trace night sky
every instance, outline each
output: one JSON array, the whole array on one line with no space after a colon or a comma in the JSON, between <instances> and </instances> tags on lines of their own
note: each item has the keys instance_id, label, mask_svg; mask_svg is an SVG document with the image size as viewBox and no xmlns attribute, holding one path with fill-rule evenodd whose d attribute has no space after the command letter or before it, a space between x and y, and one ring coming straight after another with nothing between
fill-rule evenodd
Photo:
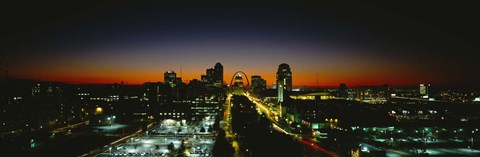
<instances>
[{"instance_id":1,"label":"night sky","mask_svg":"<svg viewBox=\"0 0 480 157\"><path fill-rule=\"evenodd\" d=\"M0 29L0 61L3 65L8 60L10 77L76 83L118 83L122 81L129 84L141 84L148 81L163 81L163 73L168 70L176 71L186 81L197 78L217 62L221 62L225 70L224 79L229 81L234 72L241 70L248 75L260 75L266 79L269 85L275 81L275 74L279 64L288 63L292 69L294 86L315 86L318 73L318 86L336 86L340 83L345 83L349 86L390 84L395 86L412 85L425 82L437 85L480 85L479 58L474 55L479 53L480 47L478 16L480 12L473 4L457 4L437 2L394 3L328 2L307 1L292 3L281 2L271 3L246 2L238 3L189 3L129 2L111 1L99 2L77 1L77 3L40 2L32 3L0 3L1 22Z\"/></svg>"}]
</instances>

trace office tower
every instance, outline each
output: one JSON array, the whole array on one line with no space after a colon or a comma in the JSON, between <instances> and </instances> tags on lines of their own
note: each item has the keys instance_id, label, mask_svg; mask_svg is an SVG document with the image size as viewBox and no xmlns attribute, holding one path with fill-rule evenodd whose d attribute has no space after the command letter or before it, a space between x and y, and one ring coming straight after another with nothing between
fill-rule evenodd
<instances>
[{"instance_id":1,"label":"office tower","mask_svg":"<svg viewBox=\"0 0 480 157\"><path fill-rule=\"evenodd\" d=\"M209 68L206 70L206 74L201 76L201 80L207 84L207 86L222 87L224 83L223 76L223 67L221 63L216 63L214 67L215 68Z\"/></svg>"},{"instance_id":2,"label":"office tower","mask_svg":"<svg viewBox=\"0 0 480 157\"><path fill-rule=\"evenodd\" d=\"M170 85L170 87L175 87L176 83L175 83L177 79L176 74L174 71L168 71L164 73L164 83Z\"/></svg>"},{"instance_id":3,"label":"office tower","mask_svg":"<svg viewBox=\"0 0 480 157\"><path fill-rule=\"evenodd\" d=\"M348 96L348 91L347 91L348 89L345 83L341 83L339 86L338 91L338 95L341 99L342 98L346 99Z\"/></svg>"},{"instance_id":4,"label":"office tower","mask_svg":"<svg viewBox=\"0 0 480 157\"><path fill-rule=\"evenodd\" d=\"M221 63L217 62L215 66L214 67L213 80L214 86L219 87L223 86L224 82L223 77L223 67Z\"/></svg>"},{"instance_id":5,"label":"office tower","mask_svg":"<svg viewBox=\"0 0 480 157\"><path fill-rule=\"evenodd\" d=\"M292 90L292 73L288 64L284 63L283 63L279 65L279 66L276 77L276 81L278 93L278 102L283 102L284 93Z\"/></svg>"},{"instance_id":6,"label":"office tower","mask_svg":"<svg viewBox=\"0 0 480 157\"><path fill-rule=\"evenodd\" d=\"M266 80L262 79L261 76L255 75L251 77L251 83L252 81L251 89L253 93L257 94L261 91L265 90L266 88Z\"/></svg>"}]
</instances>

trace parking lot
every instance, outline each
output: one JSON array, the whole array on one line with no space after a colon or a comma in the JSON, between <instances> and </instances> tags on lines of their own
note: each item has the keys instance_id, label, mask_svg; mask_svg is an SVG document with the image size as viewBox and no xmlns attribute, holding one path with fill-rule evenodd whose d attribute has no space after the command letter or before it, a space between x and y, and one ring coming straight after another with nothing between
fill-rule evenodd
<instances>
[{"instance_id":1,"label":"parking lot","mask_svg":"<svg viewBox=\"0 0 480 157\"><path fill-rule=\"evenodd\" d=\"M185 152L186 156L199 157L205 157L212 156L211 152L213 145L215 142L215 136L210 127L215 120L207 118L200 122L192 124L188 124L184 121L165 120L159 124L148 130L143 132L141 135L127 139L119 144L107 148L106 150L99 154L95 155L96 157L117 156L166 156L169 154L180 153L176 151L173 152L168 149L168 145L173 144L175 150L179 150L182 144L186 147Z\"/></svg>"}]
</instances>

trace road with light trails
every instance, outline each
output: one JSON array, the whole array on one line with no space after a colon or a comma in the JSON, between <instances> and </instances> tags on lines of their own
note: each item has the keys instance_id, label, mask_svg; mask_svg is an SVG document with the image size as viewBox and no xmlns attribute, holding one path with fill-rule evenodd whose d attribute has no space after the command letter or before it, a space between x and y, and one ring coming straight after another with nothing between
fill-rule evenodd
<instances>
[{"instance_id":1,"label":"road with light trails","mask_svg":"<svg viewBox=\"0 0 480 157\"><path fill-rule=\"evenodd\" d=\"M234 148L235 152L234 156L237 157L244 157L244 156L241 151L239 144L236 140L236 138L235 133L234 135L232 131L231 118L231 106L230 101L232 96L233 95L229 94L226 99L225 104L224 118L223 119L226 123L226 124L223 129L224 129L226 134L226 138L231 140L232 146Z\"/></svg>"},{"instance_id":2,"label":"road with light trails","mask_svg":"<svg viewBox=\"0 0 480 157\"><path fill-rule=\"evenodd\" d=\"M312 142L305 140L301 139L303 140L299 140L299 142L306 145L311 147L324 153L332 157L339 157L339 156L319 146L313 142Z\"/></svg>"},{"instance_id":3,"label":"road with light trails","mask_svg":"<svg viewBox=\"0 0 480 157\"><path fill-rule=\"evenodd\" d=\"M305 144L316 150L320 151L330 156L334 157L338 157L339 155L336 154L327 150L326 149L319 146L315 143L307 141L302 139L303 135L301 134L296 134L286 131L284 128L280 127L279 123L272 118L270 113L272 112L265 106L265 105L258 101L253 97L248 94L244 94L246 97L256 105L258 110L266 115L267 119L269 119L272 123L272 128L278 131L286 134L291 136L295 139L297 139L300 143Z\"/></svg>"},{"instance_id":4,"label":"road with light trails","mask_svg":"<svg viewBox=\"0 0 480 157\"><path fill-rule=\"evenodd\" d=\"M88 119L87 121L85 121L71 125L66 126L64 127L58 128L53 130L52 133L57 133L69 131L67 130L70 129L78 127L82 125L85 125L89 123Z\"/></svg>"},{"instance_id":5,"label":"road with light trails","mask_svg":"<svg viewBox=\"0 0 480 157\"><path fill-rule=\"evenodd\" d=\"M269 119L272 123L277 125L278 127L279 123L278 122L274 120L274 119L271 115L271 111L264 105L260 102L254 99L257 99L247 94L244 94L244 96L245 96L252 102L256 105L258 110L265 115L267 119ZM279 128L282 129L283 131L283 128ZM284 131L286 132L285 129Z\"/></svg>"},{"instance_id":6,"label":"road with light trails","mask_svg":"<svg viewBox=\"0 0 480 157\"><path fill-rule=\"evenodd\" d=\"M272 117L272 111L266 107L267 106L258 101L253 97L247 94L244 94L248 99L256 105L258 110L265 115L268 120L272 123L274 129L280 132L287 133L285 134L291 135L296 137L299 136L304 136L301 134L295 134L288 131L281 127L282 125Z\"/></svg>"}]
</instances>

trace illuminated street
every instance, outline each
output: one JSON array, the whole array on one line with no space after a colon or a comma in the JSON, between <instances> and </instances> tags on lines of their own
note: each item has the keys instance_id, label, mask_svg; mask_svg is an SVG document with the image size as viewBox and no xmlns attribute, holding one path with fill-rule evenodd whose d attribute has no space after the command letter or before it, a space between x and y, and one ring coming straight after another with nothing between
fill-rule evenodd
<instances>
[{"instance_id":1,"label":"illuminated street","mask_svg":"<svg viewBox=\"0 0 480 157\"><path fill-rule=\"evenodd\" d=\"M466 157L480 156L480 75L479 70L480 38L479 5L474 1L323 1L313 0L275 1L150 1L139 0L63 1L18 1L2 1L0 8L0 106L0 156L29 157L110 157L114 156L197 157L447 157L457 156Z\"/></svg>"},{"instance_id":2,"label":"illuminated street","mask_svg":"<svg viewBox=\"0 0 480 157\"><path fill-rule=\"evenodd\" d=\"M223 130L224 129L226 134L226 138L230 140L233 148L235 149L235 153L234 156L237 157L243 157L243 155L240 149L240 147L236 139L236 137L234 133L232 132L231 119L231 105L230 101L231 101L232 94L229 94L226 99L225 104L224 118L222 122L223 126Z\"/></svg>"}]
</instances>

